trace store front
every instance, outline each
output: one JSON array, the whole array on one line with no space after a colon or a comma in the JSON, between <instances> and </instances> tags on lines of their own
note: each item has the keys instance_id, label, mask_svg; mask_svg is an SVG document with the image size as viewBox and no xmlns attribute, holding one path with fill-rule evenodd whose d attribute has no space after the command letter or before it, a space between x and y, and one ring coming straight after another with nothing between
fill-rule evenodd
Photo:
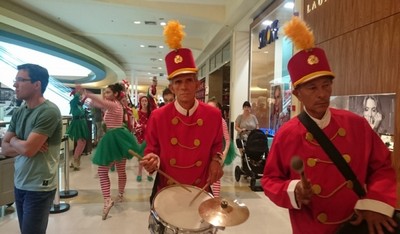
<instances>
[{"instance_id":1,"label":"store front","mask_svg":"<svg viewBox=\"0 0 400 234\"><path fill-rule=\"evenodd\" d=\"M252 112L257 117L260 128L273 135L282 124L290 119L291 105L291 95L290 78L287 69L287 61L291 58L293 51L292 42L284 37L282 27L293 15L294 4L294 0L287 0L285 1L276 1L261 14L251 25L250 60L250 101L252 104Z\"/></svg>"}]
</instances>

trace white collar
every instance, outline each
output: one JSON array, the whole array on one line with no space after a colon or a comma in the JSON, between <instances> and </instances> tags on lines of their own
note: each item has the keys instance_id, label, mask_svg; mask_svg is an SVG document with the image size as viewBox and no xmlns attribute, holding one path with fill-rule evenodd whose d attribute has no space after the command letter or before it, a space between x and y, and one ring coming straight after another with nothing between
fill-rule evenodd
<instances>
[{"instance_id":1,"label":"white collar","mask_svg":"<svg viewBox=\"0 0 400 234\"><path fill-rule=\"evenodd\" d=\"M177 111L183 115L188 116L194 115L193 114L196 110L199 105L199 103L197 99L195 99L195 102L192 108L188 110L184 109L178 102L177 100L174 101L174 105Z\"/></svg>"},{"instance_id":2,"label":"white collar","mask_svg":"<svg viewBox=\"0 0 400 234\"><path fill-rule=\"evenodd\" d=\"M331 113L329 107L326 111L324 115L320 120L313 117L308 113L305 107L304 106L304 110L318 126L322 129L323 129L330 123L331 117Z\"/></svg>"}]
</instances>

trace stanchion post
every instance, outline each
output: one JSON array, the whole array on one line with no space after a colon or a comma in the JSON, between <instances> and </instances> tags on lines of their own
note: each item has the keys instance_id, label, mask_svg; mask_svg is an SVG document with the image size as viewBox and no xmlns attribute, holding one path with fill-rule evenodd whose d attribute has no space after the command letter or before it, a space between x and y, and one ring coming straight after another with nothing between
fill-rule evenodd
<instances>
[{"instance_id":1,"label":"stanchion post","mask_svg":"<svg viewBox=\"0 0 400 234\"><path fill-rule=\"evenodd\" d=\"M61 175L60 171L61 169L60 165L61 163L60 161L59 163L56 177L58 178L57 187L55 196L52 207L50 209L50 213L59 213L67 211L70 209L70 205L66 203L62 202L60 202L60 196L59 192L61 177L60 179ZM65 156L65 147L64 149L64 158Z\"/></svg>"},{"instance_id":2,"label":"stanchion post","mask_svg":"<svg viewBox=\"0 0 400 234\"><path fill-rule=\"evenodd\" d=\"M60 197L63 198L69 198L74 197L78 195L78 191L76 190L70 190L69 187L69 159L70 155L69 144L69 139L67 135L63 137L64 147L64 171L64 190L62 191L60 191Z\"/></svg>"}]
</instances>

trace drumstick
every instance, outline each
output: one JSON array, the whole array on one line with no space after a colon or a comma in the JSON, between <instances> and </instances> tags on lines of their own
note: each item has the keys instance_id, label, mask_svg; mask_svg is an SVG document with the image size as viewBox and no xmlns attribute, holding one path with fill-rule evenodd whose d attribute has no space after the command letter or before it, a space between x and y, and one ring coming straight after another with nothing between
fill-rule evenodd
<instances>
[{"instance_id":1,"label":"drumstick","mask_svg":"<svg viewBox=\"0 0 400 234\"><path fill-rule=\"evenodd\" d=\"M161 170L157 168L155 170L159 173L161 174L181 187L186 190L190 192L193 192L190 190L182 184L177 181L172 177L167 174ZM144 158L135 152L129 149L128 151L132 156L136 157L140 160L141 160Z\"/></svg>"},{"instance_id":2,"label":"drumstick","mask_svg":"<svg viewBox=\"0 0 400 234\"><path fill-rule=\"evenodd\" d=\"M195 200L199 197L202 192L204 192L207 187L211 185L210 184L209 181L195 196L191 201L190 200L189 206L191 206Z\"/></svg>"}]
</instances>

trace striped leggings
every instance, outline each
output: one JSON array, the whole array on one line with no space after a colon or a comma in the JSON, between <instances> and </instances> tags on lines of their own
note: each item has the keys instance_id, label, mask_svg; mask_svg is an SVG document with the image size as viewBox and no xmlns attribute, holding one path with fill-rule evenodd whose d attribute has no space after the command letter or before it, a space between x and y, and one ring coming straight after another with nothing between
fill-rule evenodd
<instances>
[{"instance_id":1,"label":"striped leggings","mask_svg":"<svg viewBox=\"0 0 400 234\"><path fill-rule=\"evenodd\" d=\"M220 197L221 184L221 180L216 181L215 183L213 183L211 187L213 194L214 197Z\"/></svg>"},{"instance_id":2,"label":"striped leggings","mask_svg":"<svg viewBox=\"0 0 400 234\"><path fill-rule=\"evenodd\" d=\"M109 166L99 166L98 169L98 174L99 176L102 193L104 200L109 199L111 198L110 191L111 184L110 183L109 172L112 165L111 163ZM123 194L125 189L127 179L126 172L126 159L123 159L123 160L119 162L115 162L115 165L118 176L118 190L120 194Z\"/></svg>"}]
</instances>

